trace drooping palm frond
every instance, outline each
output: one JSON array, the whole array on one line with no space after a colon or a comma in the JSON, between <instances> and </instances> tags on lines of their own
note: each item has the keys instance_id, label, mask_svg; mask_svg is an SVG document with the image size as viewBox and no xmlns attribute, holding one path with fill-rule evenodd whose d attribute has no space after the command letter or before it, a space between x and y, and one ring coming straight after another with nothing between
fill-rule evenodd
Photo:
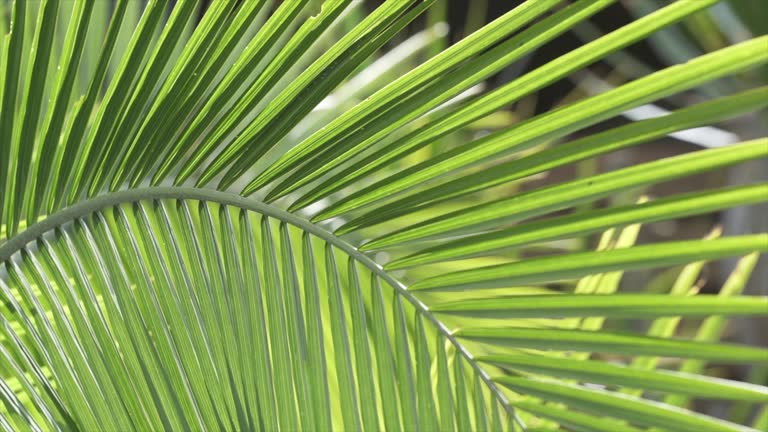
<instances>
[{"instance_id":1,"label":"drooping palm frond","mask_svg":"<svg viewBox=\"0 0 768 432\"><path fill-rule=\"evenodd\" d=\"M729 422L696 411L691 399L732 400L748 410L768 404L767 387L709 376L708 363L764 365L768 360L765 348L720 342L727 316L768 315L768 298L740 295L760 252L768 251L768 233L634 246L640 225L768 201L768 184L754 184L699 192L528 221L623 192L768 157L768 138L658 160L524 192L481 195L555 168L652 141L668 134L752 113L768 104L768 89L757 87L555 145L550 144L629 110L724 77L741 75L768 62L768 37L758 37L723 48L453 146L440 146L441 141L504 107L712 5L716 0L676 1L488 92L473 97L477 85L612 4L614 0L530 0L417 65L406 55L384 68L372 59L436 0L389 0L370 12L353 0L214 1L203 11L198 1L116 1L108 16L103 4L89 0L0 3L0 272L2 299L0 425L7 430L605 430L748 431L747 421ZM669 293L618 293L623 271L688 264ZM498 251L572 238L605 231L600 249L529 258L514 255L492 258ZM744 257L718 295L693 293L703 262L728 257ZM426 50L440 33L432 26L410 49ZM682 321L702 324L688 339L676 331ZM757 413L752 426L762 428L767 416Z\"/></svg>"}]
</instances>

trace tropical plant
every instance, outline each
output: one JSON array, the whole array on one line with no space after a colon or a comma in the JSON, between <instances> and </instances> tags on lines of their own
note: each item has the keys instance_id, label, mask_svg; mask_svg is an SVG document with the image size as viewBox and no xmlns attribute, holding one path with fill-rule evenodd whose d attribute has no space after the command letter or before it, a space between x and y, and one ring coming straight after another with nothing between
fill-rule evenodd
<instances>
[{"instance_id":1,"label":"tropical plant","mask_svg":"<svg viewBox=\"0 0 768 432\"><path fill-rule=\"evenodd\" d=\"M766 348L721 341L730 316L768 315L768 298L741 294L760 253L768 250L768 233L634 246L641 225L768 201L767 184L752 184L648 200L623 199L601 209L583 205L697 173L710 172L768 156L768 138L697 151L526 191L520 185L549 170L754 112L768 104L768 88L753 86L664 115L590 133L586 128L632 109L727 76L744 77L768 61L768 36L757 37L712 52L472 138L463 133L506 106L713 5L717 0L675 1L493 90L477 93L476 85L612 4L614 0L529 0L450 46L441 45L445 30L436 0L388 0L370 12L352 0L214 1L206 7L193 0L163 1L0 1L0 242L0 414L3 430L272 430L741 431L768 428L767 387L715 377L711 365L751 364L758 375L768 363ZM674 284L641 294L618 292L624 271L674 266ZM696 294L704 261L741 257L718 294ZM696 400L726 400L748 414L743 419L721 420L700 410ZM382 55L408 24L427 11L429 27ZM564 250L563 240L600 235L598 250Z\"/></svg>"}]
</instances>

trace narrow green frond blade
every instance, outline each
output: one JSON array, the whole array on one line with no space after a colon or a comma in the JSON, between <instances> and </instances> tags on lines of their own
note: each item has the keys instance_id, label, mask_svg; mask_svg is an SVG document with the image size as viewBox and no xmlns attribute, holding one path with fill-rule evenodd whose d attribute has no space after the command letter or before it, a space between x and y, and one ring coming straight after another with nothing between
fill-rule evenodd
<instances>
[{"instance_id":1,"label":"narrow green frond blade","mask_svg":"<svg viewBox=\"0 0 768 432\"><path fill-rule=\"evenodd\" d=\"M205 92L218 73L227 65L226 58L233 52L248 28L257 17L264 5L264 0L242 3L234 18L230 20L236 2L232 0L213 2L198 24L176 63L158 93L157 99L152 105L146 118L126 152L126 156L117 169L111 181L110 190L117 190L127 182L128 177L132 178L130 184L134 187L145 180L147 174L161 157L168 146L181 141L171 139L174 132L184 124L184 120Z\"/></svg>"},{"instance_id":2,"label":"narrow green frond blade","mask_svg":"<svg viewBox=\"0 0 768 432\"><path fill-rule=\"evenodd\" d=\"M378 277L371 274L371 299L372 321L380 324L372 326L372 335L374 351L376 356L379 390L383 408L382 413L387 430L397 430L401 429L400 420L400 405L398 401L397 382L391 378L397 375L396 365L392 348L392 338L389 332L381 286Z\"/></svg>"},{"instance_id":3,"label":"narrow green frond blade","mask_svg":"<svg viewBox=\"0 0 768 432\"><path fill-rule=\"evenodd\" d=\"M410 212L414 206L433 205L475 192L560 167L566 164L615 151L662 137L669 133L694 127L701 126L737 115L752 112L768 105L768 86L685 108L665 116L640 121L582 138L511 161L493 166L478 172L472 173L396 200L377 209L377 220L388 220ZM363 248L370 248L375 246L366 244ZM374 220L369 220L369 224L373 224Z\"/></svg>"},{"instance_id":4,"label":"narrow green frond blade","mask_svg":"<svg viewBox=\"0 0 768 432\"><path fill-rule=\"evenodd\" d=\"M470 396L466 381L466 376L464 370L464 361L463 357L454 351L453 362L453 373L456 408L456 418L457 430L463 431L468 430L472 430L470 412L469 406L470 402Z\"/></svg>"},{"instance_id":5,"label":"narrow green frond blade","mask_svg":"<svg viewBox=\"0 0 768 432\"><path fill-rule=\"evenodd\" d=\"M113 174L113 168L117 166L134 135L136 129L144 119L143 113L147 110L147 105L151 102L158 83L163 81L163 72L179 44L185 42L182 38L187 24L195 11L196 2L192 0L183 0L175 3L167 22L163 26L155 48L146 60L146 65L137 78L128 103L124 103L119 108L120 123L113 128L105 138L105 142L100 145L96 156L89 161L100 168L85 174L95 176L89 179L88 196L93 196L100 192ZM125 97L117 86L114 98ZM129 68L125 73L130 74L140 72ZM107 103L116 99L109 99L109 93L106 97ZM110 111L106 111L104 115L110 115ZM116 81L118 86L122 82Z\"/></svg>"},{"instance_id":6,"label":"narrow green frond blade","mask_svg":"<svg viewBox=\"0 0 768 432\"><path fill-rule=\"evenodd\" d=\"M347 318L343 307L342 288L333 248L330 244L326 244L324 251L325 259L327 285L330 290L328 301L330 314L333 318L331 329L338 381L339 397L341 404L344 428L350 430L361 430L360 413L354 377L352 356L347 326Z\"/></svg>"},{"instance_id":7,"label":"narrow green frond blade","mask_svg":"<svg viewBox=\"0 0 768 432\"><path fill-rule=\"evenodd\" d=\"M155 343L167 345L164 361L166 367L176 368L168 371L175 400L178 405L180 424L184 427L202 427L203 423L195 394L195 386L196 378L201 378L193 361L194 353L183 319L174 298L174 289L169 269L163 266L159 241L152 226L149 209L140 203L135 203L131 206L132 213L129 222L132 231L138 234L137 243L137 260L141 262L140 266L145 285L138 291L145 310L151 310L155 313L152 333L164 341ZM209 232L205 232L200 242L204 251L210 256L215 245L208 236ZM216 261L206 261L209 266L216 266Z\"/></svg>"},{"instance_id":8,"label":"narrow green frond blade","mask_svg":"<svg viewBox=\"0 0 768 432\"><path fill-rule=\"evenodd\" d=\"M579 290L580 286L576 285L575 294L614 294L619 291L619 288L625 271L615 271L609 273L599 274L588 276L589 286L583 290ZM615 240L615 244L606 246L606 248L615 249L619 249L633 247L637 242L641 229L641 225L637 224L625 228L619 232ZM602 329L606 319L603 317L588 317L581 320L578 326L581 330L590 330L594 331ZM577 355L578 358L585 359L589 357L588 353Z\"/></svg>"},{"instance_id":9,"label":"narrow green frond blade","mask_svg":"<svg viewBox=\"0 0 768 432\"><path fill-rule=\"evenodd\" d=\"M660 391L671 394L681 394L708 399L743 400L762 402L768 401L768 387L692 374L667 371L650 370L633 366L621 366L617 364L601 361L579 360L541 356L501 355L478 356L478 360L513 369L535 374L575 380L591 383L648 390Z\"/></svg>"},{"instance_id":10,"label":"narrow green frond blade","mask_svg":"<svg viewBox=\"0 0 768 432\"><path fill-rule=\"evenodd\" d=\"M81 147L68 196L68 203L72 203L84 193L90 185L100 167L98 163L106 150L110 138L119 126L128 104L124 104L125 99L129 99L132 95L132 91L139 81L147 55L153 45L151 42L155 33L161 25L165 12L165 4L161 2L151 2L146 5L146 9L142 15L138 25L131 38L126 54L123 59L99 106L92 128ZM163 58L158 61L162 63L168 59ZM174 8L175 11L183 8Z\"/></svg>"},{"instance_id":11,"label":"narrow green frond blade","mask_svg":"<svg viewBox=\"0 0 768 432\"><path fill-rule=\"evenodd\" d=\"M420 414L417 404L416 384L414 380L414 372L409 337L409 331L407 327L405 312L400 295L396 295L393 302L394 314L394 332L395 354L396 370L403 425L403 429L408 430L418 430Z\"/></svg>"},{"instance_id":12,"label":"narrow green frond blade","mask_svg":"<svg viewBox=\"0 0 768 432\"><path fill-rule=\"evenodd\" d=\"M53 176L51 204L48 209L58 208L63 204L68 203L67 198L72 187L71 178L77 174L76 168L82 153L83 140L87 133L90 120L105 83L111 56L113 55L130 0L118 0L114 8L105 39L101 48L95 70L84 98L75 111L71 126L62 137L61 161L57 166L58 170L57 175Z\"/></svg>"},{"instance_id":13,"label":"narrow green frond blade","mask_svg":"<svg viewBox=\"0 0 768 432\"><path fill-rule=\"evenodd\" d=\"M583 410L589 413L600 415L607 413L612 417L625 420L637 425L664 428L672 428L676 431L685 432L726 432L744 432L750 429L710 417L660 403L596 389L590 389L564 384L558 382L508 377L499 377L497 382L518 392L525 394L543 398L550 401L563 403L573 408Z\"/></svg>"},{"instance_id":14,"label":"narrow green frond blade","mask_svg":"<svg viewBox=\"0 0 768 432\"><path fill-rule=\"evenodd\" d=\"M437 363L437 377L436 392L442 396L439 400L439 417L441 430L454 430L455 426L454 413L454 398L451 390L452 386L447 357L448 342L443 335L438 335L436 351Z\"/></svg>"},{"instance_id":15,"label":"narrow green frond blade","mask_svg":"<svg viewBox=\"0 0 768 432\"><path fill-rule=\"evenodd\" d=\"M538 416L558 422L560 425L565 426L579 432L639 432L642 430L633 427L623 422L607 418L595 416L572 410L560 407L554 404L546 404L525 400L512 402L514 406L524 411L532 413Z\"/></svg>"},{"instance_id":16,"label":"narrow green frond blade","mask_svg":"<svg viewBox=\"0 0 768 432\"><path fill-rule=\"evenodd\" d=\"M420 429L425 431L438 430L437 416L435 409L435 401L437 398L432 394L431 375L431 363L429 345L427 341L423 320L420 313L416 312L414 320L416 329L414 338L416 366L416 389L417 402L420 424ZM475 387L479 388L481 384L478 383Z\"/></svg>"},{"instance_id":17,"label":"narrow green frond blade","mask_svg":"<svg viewBox=\"0 0 768 432\"><path fill-rule=\"evenodd\" d=\"M97 213L94 217L97 229L94 234L99 241L101 255L114 278L115 289L112 293L123 313L122 317L127 326L126 333L130 337L130 342L126 341L124 355L128 358L135 357L138 368L142 366L146 369L146 384L150 393L156 395L152 398L155 403L155 414L150 412L149 416L157 418L157 424L174 425L180 425L177 417L175 396L172 396L173 390L163 376L161 361L161 356L166 353L164 344L160 343L157 348L159 353L155 352L149 345L147 335L150 331L135 298L135 294L128 289L131 285L129 277L135 269L133 260L123 260L121 253L125 250L118 250L118 244L123 244L124 238L121 233L111 234L105 214ZM150 326L155 322L151 321Z\"/></svg>"},{"instance_id":18,"label":"narrow green frond blade","mask_svg":"<svg viewBox=\"0 0 768 432\"><path fill-rule=\"evenodd\" d=\"M71 424L76 421L89 427L95 427L98 422L97 417L98 401L89 402L81 392L77 391L80 385L76 372L76 368L70 367L63 361L63 346L54 343L49 345L50 350L45 349L48 328L47 315L41 315L39 328L33 325L30 319L29 314L20 304L22 297L26 296L29 286L24 284L24 280L18 277L16 271L17 267L7 261L3 266L3 270L9 273L9 284L19 286L14 282L20 282L21 286L17 291L19 298L12 291L5 281L0 280L0 290L4 301L13 306L16 312L11 319L16 320L25 328L26 337L20 338L17 332L13 330L4 314L0 316L4 332L12 343L7 345L12 347L14 351L21 354L18 358L23 360L24 366L29 365L30 376L34 377L44 391L56 398L56 394L51 383L51 378L70 386L62 389L62 397L69 399L69 403L77 408L87 410L83 412L75 411L64 414L65 423ZM50 372L47 377L32 354L37 352L43 352L43 362ZM62 406L60 397L57 405ZM58 302L52 306L59 306ZM42 288L49 287L45 284ZM63 314L62 310L59 315Z\"/></svg>"},{"instance_id":19,"label":"narrow green frond blade","mask_svg":"<svg viewBox=\"0 0 768 432\"><path fill-rule=\"evenodd\" d=\"M754 253L741 258L738 262L734 270L727 280L717 296L728 297L740 295L747 283L748 279L756 265L760 254ZM718 315L704 319L692 340L704 342L716 342L720 339L727 323L727 318ZM681 364L679 370L684 373L695 374L702 374L706 366L706 361L698 359L688 359ZM668 395L664 400L665 403L682 407L686 405L690 398L683 395Z\"/></svg>"},{"instance_id":20,"label":"narrow green frond blade","mask_svg":"<svg viewBox=\"0 0 768 432\"><path fill-rule=\"evenodd\" d=\"M578 278L591 274L619 270L626 270L658 267L746 254L755 251L768 252L768 234L744 235L708 241L687 241L671 242L598 252L584 252L530 259L518 262L449 273L420 281L411 286L410 290L480 287L500 287L550 282Z\"/></svg>"},{"instance_id":21,"label":"narrow green frond blade","mask_svg":"<svg viewBox=\"0 0 768 432\"><path fill-rule=\"evenodd\" d=\"M755 418L752 424L753 428L757 430L765 430L768 426L768 406L763 406L758 413Z\"/></svg>"},{"instance_id":22,"label":"narrow green frond blade","mask_svg":"<svg viewBox=\"0 0 768 432\"><path fill-rule=\"evenodd\" d=\"M320 15L305 22L296 32L244 94L238 98L237 103L227 109L225 115L221 116L218 122L213 121L226 106L238 86L244 78L239 78L230 71L210 99L201 110L185 132L174 145L153 177L152 184L159 184L181 161L185 151L192 142L196 141L206 129L213 128L207 135L202 145L205 149L217 146L231 133L262 100L275 83L288 71L349 4L348 0L330 3L323 7ZM286 26L298 11L299 2L283 3L286 12L281 8L270 20L257 37L262 39L253 42L250 46L259 50L247 64L255 64L267 53L265 49L275 42L274 38L284 31ZM243 61L239 74L250 74L251 70ZM282 21L277 20L282 17Z\"/></svg>"},{"instance_id":23,"label":"narrow green frond blade","mask_svg":"<svg viewBox=\"0 0 768 432\"><path fill-rule=\"evenodd\" d=\"M183 348L187 350L182 356L188 370L194 371L189 376L196 395L196 402L200 410L202 423L209 427L217 427L215 420L218 412L224 412L223 401L219 395L212 395L205 383L205 376L220 376L213 361L211 353L213 349L206 324L202 318L200 300L196 293L182 290L190 290L193 285L192 278L194 277L185 258L185 249L190 244L180 240L185 236L173 228L178 219L177 208L170 210L163 202L154 202L152 216L156 217L155 224L160 235L157 242L165 247L164 260L169 263L168 268L170 274L172 289L166 290L172 293L180 311L173 315L177 323L183 321L184 325L174 325L174 327L186 327L191 342ZM189 363L194 356L198 359L197 364ZM201 396L208 393L210 397ZM199 353L196 357L192 352Z\"/></svg>"},{"instance_id":24,"label":"narrow green frond blade","mask_svg":"<svg viewBox=\"0 0 768 432\"><path fill-rule=\"evenodd\" d=\"M698 294L698 289L696 283L705 264L705 261L698 261L686 265L679 273L668 293L671 296L689 296ZM646 333L648 336L666 338L674 336L682 317L680 316L668 316L655 319L650 324ZM642 356L633 359L630 366L642 369L656 369L659 363L660 359L654 357ZM717 238L721 235L722 228L716 227L706 238L706 240ZM621 389L624 393L638 397L642 396L642 391L637 389Z\"/></svg>"},{"instance_id":25,"label":"narrow green frond blade","mask_svg":"<svg viewBox=\"0 0 768 432\"><path fill-rule=\"evenodd\" d=\"M52 108L43 127L42 139L39 151L39 160L33 165L27 193L30 198L27 219L31 221L36 220L44 201L51 192L51 184L58 167L57 157L61 155L59 148L60 135L65 125L65 118L70 107L69 101L74 87L80 63L85 46L87 31L93 10L94 3L89 1L80 1L75 4L73 14L64 44L55 97Z\"/></svg>"},{"instance_id":26,"label":"narrow green frond blade","mask_svg":"<svg viewBox=\"0 0 768 432\"><path fill-rule=\"evenodd\" d=\"M259 265L255 242L255 235L251 221L247 212L243 210L238 215L239 228L239 236L243 273L244 288L247 295L248 315L250 319L252 346L254 353L252 360L255 376L255 380L252 384L258 397L258 405L262 426L266 429L278 429L278 415L276 397L276 390L274 386L274 368L278 367L272 361L269 350L269 340L263 289L260 276Z\"/></svg>"},{"instance_id":27,"label":"narrow green frond blade","mask_svg":"<svg viewBox=\"0 0 768 432\"><path fill-rule=\"evenodd\" d=\"M75 286L79 286L79 301L83 306L69 305L70 318L81 328L88 328L92 341L99 353L94 350L92 355L97 358L101 354L104 358L104 364L98 361L92 361L89 365L98 375L100 381L111 383L102 386L108 390L105 395L110 406L114 407L116 422L138 428L152 427L144 412L136 384L128 379L124 372L128 367L119 349L119 343L113 337L113 330L108 328L106 318L99 306L103 304L104 296L97 292L99 287L93 284L85 272L93 273L90 263L85 258L89 256L81 253L83 237L60 232L58 240L52 249L57 249L59 253L50 250L50 265L47 276L56 280L57 285L67 291L77 292L67 279L73 279ZM81 221L76 221L77 228L85 232L88 227ZM85 333L81 332L81 339Z\"/></svg>"},{"instance_id":28,"label":"narrow green frond blade","mask_svg":"<svg viewBox=\"0 0 768 432\"><path fill-rule=\"evenodd\" d=\"M207 309L208 318L210 325L218 327L219 346L218 361L218 371L220 377L235 376L240 376L239 365L237 361L237 349L233 347L237 345L234 332L230 329L234 328L230 287L234 286L235 282L231 282L226 279L234 271L225 269L224 260L227 256L221 252L221 234L217 232L215 219L212 209L213 205L200 201L197 206L197 215L196 238L201 256L202 267L206 275L204 288L208 297L204 300L203 307ZM233 385L222 388L220 395L226 402L227 416L223 421L228 421L232 424L248 424L243 420L242 409L242 388ZM268 247L265 240L264 247Z\"/></svg>"},{"instance_id":29,"label":"narrow green frond blade","mask_svg":"<svg viewBox=\"0 0 768 432\"><path fill-rule=\"evenodd\" d=\"M74 358L81 362L86 358L81 345L75 341L64 338L58 339L61 334L72 335L74 331L71 325L65 324L59 327L58 332L54 332L51 321L45 313L40 300L35 297L30 282L16 263L6 262L5 268L9 276L9 282L17 287L17 295L11 294L5 282L0 282L0 287L3 291L4 300L13 306L15 318L19 321L29 336L25 341L27 356L32 353L44 353L42 364L50 368L52 378L68 387L62 389L63 396L75 407L88 410L88 412L69 412L76 421L93 426L103 420L108 424L114 424L111 419L103 419L104 414L107 410L100 387L94 382L92 372L81 364L69 364L68 360ZM37 271L32 280L40 289L40 294L50 306L53 319L65 316L63 304L53 292L53 287L50 281L41 279ZM34 325L30 319L30 314L39 314ZM25 253L28 262L36 259ZM91 400L89 398L99 396L101 400ZM22 303L29 307L21 307Z\"/></svg>"},{"instance_id":30,"label":"narrow green frond blade","mask_svg":"<svg viewBox=\"0 0 768 432\"><path fill-rule=\"evenodd\" d=\"M295 119L289 123L272 120L278 124L266 129L268 134L260 140L271 142L276 142L286 134L298 123L298 119L307 114L332 91L332 89L374 53L431 5L436 0L423 0L410 9L404 9L402 14L391 22L384 21L387 26L377 35L372 34L367 37L360 37L356 40L358 47L352 52L340 57L345 59L334 67L325 71L323 85L315 84L304 89L299 89L299 94L304 93L301 98L301 103L286 105L291 107L288 113L282 113L282 117ZM272 146L257 146L255 153L242 153L240 157L224 175L218 186L220 189L228 187L247 172ZM236 146L231 146L222 153L221 162L225 161L226 157L234 154ZM204 174L213 175L215 170L208 169ZM284 99L277 97L276 101L287 103ZM256 138L252 137L251 142L256 142ZM341 45L341 41L333 46ZM392 5L405 4L400 2ZM202 184L203 179L197 183Z\"/></svg>"},{"instance_id":31,"label":"narrow green frond blade","mask_svg":"<svg viewBox=\"0 0 768 432\"><path fill-rule=\"evenodd\" d=\"M0 381L0 397L6 410L0 417L0 425L4 431L12 432L13 431L39 431L43 430L34 418L32 414L25 408L23 403L17 398L14 392L5 381ZM13 414L21 418L14 422Z\"/></svg>"},{"instance_id":32,"label":"narrow green frond blade","mask_svg":"<svg viewBox=\"0 0 768 432\"><path fill-rule=\"evenodd\" d=\"M760 348L729 344L721 344L675 339L654 338L642 335L601 331L538 329L506 327L508 328L462 328L455 333L457 337L469 339L516 348L526 348L546 350L568 350L607 353L622 355L647 355L701 359L724 362L747 363L760 363L764 364L768 362L768 350Z\"/></svg>"},{"instance_id":33,"label":"narrow green frond blade","mask_svg":"<svg viewBox=\"0 0 768 432\"><path fill-rule=\"evenodd\" d=\"M359 400L363 429L368 430L378 430L378 416L376 392L372 373L373 369L368 336L368 327L376 325L384 325L380 322L371 322L366 315L366 310L355 260L350 256L347 265L347 281L348 293L347 297L350 311L350 320L352 328L352 341L355 352L355 359L356 379L358 387Z\"/></svg>"},{"instance_id":34,"label":"narrow green frond blade","mask_svg":"<svg viewBox=\"0 0 768 432\"><path fill-rule=\"evenodd\" d=\"M270 325L270 349L275 375L274 379L275 393L281 428L292 430L297 429L299 425L295 403L295 396L293 382L294 378L290 372L291 358L290 349L286 340L278 333L287 329L285 306L281 291L289 288L283 285L278 268L277 248L273 240L272 230L269 218L264 215L261 219L261 236L263 244L261 254L263 261L263 273L262 271L265 303Z\"/></svg>"},{"instance_id":35,"label":"narrow green frond blade","mask_svg":"<svg viewBox=\"0 0 768 432\"><path fill-rule=\"evenodd\" d=\"M488 415L486 412L486 405L483 394L479 376L475 375L473 385L472 394L474 413L474 418L475 422L473 430L480 431L488 431Z\"/></svg>"},{"instance_id":36,"label":"narrow green frond blade","mask_svg":"<svg viewBox=\"0 0 768 432\"><path fill-rule=\"evenodd\" d=\"M697 173L768 156L768 139L758 139L723 148L705 150L663 159L580 179L570 181L539 189L446 214L402 229L391 234L392 238L422 238L469 228L494 222L522 220L604 197L615 193L650 184L654 184ZM342 234L382 222L379 213L372 211L349 222L337 230L335 234Z\"/></svg>"},{"instance_id":37,"label":"narrow green frond blade","mask_svg":"<svg viewBox=\"0 0 768 432\"><path fill-rule=\"evenodd\" d=\"M296 405L299 410L304 406L311 406L308 372L312 369L308 363L308 345L305 330L304 315L302 306L298 272L294 257L292 242L288 226L284 223L280 223L280 259L284 283L280 290L285 308L286 327L289 337L287 338L290 348L294 382L296 389ZM317 424L311 409L309 412L302 415L298 419L299 423L305 426Z\"/></svg>"},{"instance_id":38,"label":"narrow green frond blade","mask_svg":"<svg viewBox=\"0 0 768 432\"><path fill-rule=\"evenodd\" d=\"M227 295L226 299L229 303L229 311L231 315L230 328L235 341L248 341L244 343L235 342L235 346L231 347L233 370L243 378L234 383L232 391L237 402L237 424L255 428L260 421L257 405L258 396L253 393L251 385L254 381L252 356L254 350L249 346L251 325L249 321L248 300L248 295L245 290L244 272L241 265L237 243L239 233L236 229L232 214L226 206L220 206L218 213L219 242L222 256L221 265L221 271L224 275ZM206 413L203 417L204 421L211 422L215 415ZM294 371L298 381L300 375ZM188 311L185 316L193 316ZM294 335L294 340L298 342L298 337Z\"/></svg>"},{"instance_id":39,"label":"narrow green frond blade","mask_svg":"<svg viewBox=\"0 0 768 432\"><path fill-rule=\"evenodd\" d=\"M306 311L307 335L310 373L309 374L309 388L312 393L312 409L316 420L315 427L331 430L331 421L329 403L328 379L325 372L326 368L326 358L323 326L317 277L318 269L315 264L315 260L311 240L308 234L304 233L302 237L302 251L304 298Z\"/></svg>"},{"instance_id":40,"label":"narrow green frond blade","mask_svg":"<svg viewBox=\"0 0 768 432\"><path fill-rule=\"evenodd\" d=\"M115 244L123 246L119 249L120 257L125 263L126 274L134 282L137 289L129 294L128 304L137 303L137 312L141 317L145 329L142 336L136 338L144 355L155 352L158 370L156 376L163 384L158 390L163 400L163 405L168 408L163 410L164 422L172 427L189 427L187 416L191 420L197 417L191 414L186 384L182 377L184 371L167 322L157 299L157 294L151 281L149 264L156 265L145 260L143 248L145 237L136 237L135 233L149 235L143 228L137 228L136 214L141 210L136 205L130 213L119 207L114 207L115 231ZM154 349L150 347L150 341L146 334L158 334ZM165 367L170 365L172 369L166 371ZM162 283L158 281L158 287Z\"/></svg>"},{"instance_id":41,"label":"narrow green frond blade","mask_svg":"<svg viewBox=\"0 0 768 432\"><path fill-rule=\"evenodd\" d=\"M384 268L391 270L478 254L487 254L499 249L524 245L597 232L613 227L620 227L629 224L646 223L712 212L720 209L753 204L768 200L768 184L758 184L713 191L708 191L669 197L641 204L610 208L586 212L519 225L508 229L463 238L426 249L387 264ZM375 239L366 250L390 246L386 241L377 242Z\"/></svg>"},{"instance_id":42,"label":"narrow green frond blade","mask_svg":"<svg viewBox=\"0 0 768 432\"><path fill-rule=\"evenodd\" d=\"M496 316L507 318L555 318L600 316L610 318L649 318L669 316L748 315L768 315L768 298L755 296L726 298L710 295L701 295L686 297L672 297L665 295L639 294L591 295L566 294L562 295L526 295L476 300L465 300L453 303L440 303L429 307L432 312L467 315Z\"/></svg>"},{"instance_id":43,"label":"narrow green frond blade","mask_svg":"<svg viewBox=\"0 0 768 432\"><path fill-rule=\"evenodd\" d=\"M7 205L12 211L8 213L7 231L12 236L17 231L24 207L24 194L32 162L34 152L37 147L37 130L43 108L43 100L46 86L45 82L55 35L59 4L59 0L50 0L41 2L34 39L33 56L29 65L27 82L28 88L22 99L22 104L19 112L21 117L18 121L20 128L14 138L15 143L11 149L10 156L11 164L9 184L8 189L10 194L7 199ZM12 110L4 111L4 115L13 117Z\"/></svg>"},{"instance_id":44,"label":"narrow green frond blade","mask_svg":"<svg viewBox=\"0 0 768 432\"><path fill-rule=\"evenodd\" d=\"M26 1L14 1L12 9L9 33L3 35L3 43L7 46L3 63L4 74L3 78L2 102L0 106L0 226L7 224L6 206L9 212L16 211L6 202L10 201L10 196L13 192L9 187L11 180L9 176L14 164L12 155L14 132L20 128L20 120L16 115L16 107L20 84L22 52L26 27ZM6 226L6 238L10 229Z\"/></svg>"}]
</instances>

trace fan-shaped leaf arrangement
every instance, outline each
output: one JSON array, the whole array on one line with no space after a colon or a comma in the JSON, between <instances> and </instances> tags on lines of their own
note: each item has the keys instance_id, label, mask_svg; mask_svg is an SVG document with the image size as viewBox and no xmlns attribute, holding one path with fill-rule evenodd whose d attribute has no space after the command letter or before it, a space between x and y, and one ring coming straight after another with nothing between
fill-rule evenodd
<instances>
[{"instance_id":1,"label":"fan-shaped leaf arrangement","mask_svg":"<svg viewBox=\"0 0 768 432\"><path fill-rule=\"evenodd\" d=\"M417 66L411 60L440 38L440 25L414 36L377 61L370 61L421 13L434 14L433 0L388 0L370 13L353 1L214 1L205 9L195 1L28 1L0 2L0 246L0 401L0 426L6 430L412 430L743 431L768 425L767 387L710 376L708 364L768 365L768 349L720 342L729 316L768 315L767 298L740 295L760 253L768 250L768 234L759 234L634 246L640 225L768 201L768 184L752 184L539 218L627 191L768 156L767 138L686 154L523 192L485 195L548 170L759 110L768 104L768 88L742 90L656 118L608 129L554 146L548 144L630 109L724 77L740 74L768 62L767 36L735 44L451 147L438 143L478 120L717 2L679 0L481 95L467 99L464 92L610 5L613 0L530 0ZM623 271L685 264L669 293L617 293ZM529 258L498 252L603 232L600 249ZM694 295L704 260L743 257L719 293ZM752 420L725 421L695 411L699 400L724 400L755 414ZM678 333L682 319L693 332Z\"/></svg>"}]
</instances>

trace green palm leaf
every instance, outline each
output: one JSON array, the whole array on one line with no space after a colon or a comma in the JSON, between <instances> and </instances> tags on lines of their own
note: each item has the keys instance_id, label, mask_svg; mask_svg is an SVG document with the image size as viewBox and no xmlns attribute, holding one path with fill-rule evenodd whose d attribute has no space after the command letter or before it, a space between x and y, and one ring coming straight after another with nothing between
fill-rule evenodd
<instances>
[{"instance_id":1,"label":"green palm leaf","mask_svg":"<svg viewBox=\"0 0 768 432\"><path fill-rule=\"evenodd\" d=\"M766 158L768 139L758 138L521 191L515 189L550 170L664 138L669 134L752 114L766 106L767 90L755 84L749 72L768 63L768 37L757 37L722 47L607 90L469 138L463 135L505 108L680 21L689 22L718 0L675 1L493 89L472 97L480 84L611 6L615 0L528 0L478 30L473 13L466 38L443 49L444 0L388 0L370 11L354 0L116 2L0 1L0 428L4 430L247 430L742 431L765 426L768 387L714 376L711 365L767 366L768 350L724 340L730 317L768 316L768 298L742 293L760 254L768 251L767 233L636 245L641 225L765 203L768 186L760 183L691 192L633 203L624 195L645 187ZM744 84L737 91L656 117L592 133L588 128L635 108L729 77ZM669 292L625 293L619 289L626 271L684 266ZM706 261L743 257L718 294L697 294ZM752 428L742 414L729 421L710 416L695 400L732 400L741 412L755 411ZM433 26L380 57L424 12ZM560 248L567 241L602 232L599 250ZM606 208L590 207L606 197L617 198ZM530 257L543 247L556 248L546 256Z\"/></svg>"}]
</instances>

